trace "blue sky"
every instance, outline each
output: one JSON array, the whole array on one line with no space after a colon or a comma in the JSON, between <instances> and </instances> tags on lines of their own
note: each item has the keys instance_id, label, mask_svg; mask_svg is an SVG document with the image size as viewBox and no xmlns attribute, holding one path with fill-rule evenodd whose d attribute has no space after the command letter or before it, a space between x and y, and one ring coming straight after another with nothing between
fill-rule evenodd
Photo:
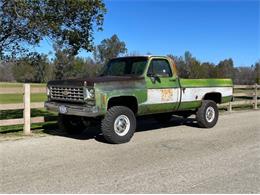
<instances>
[{"instance_id":1,"label":"blue sky","mask_svg":"<svg viewBox=\"0 0 260 195\"><path fill-rule=\"evenodd\" d=\"M260 1L245 0L243 1L231 0L227 1L223 0L215 1L211 0L205 1L190 0L178 1L170 0L166 1L154 0L111 0L105 2L108 11L105 16L104 27L104 31L94 33L95 44L99 44L102 39L110 37L114 34L117 34L121 40L125 41L129 52L137 52L140 54L145 54L149 52L155 55L162 55L171 54L181 56L185 51L189 51L200 61L208 61L216 63L226 58L232 58L236 66L247 66L253 64L260 59ZM44 40L35 50L40 52L47 53L52 50L52 44ZM79 55L84 57L91 56L91 53L81 51Z\"/></svg>"}]
</instances>

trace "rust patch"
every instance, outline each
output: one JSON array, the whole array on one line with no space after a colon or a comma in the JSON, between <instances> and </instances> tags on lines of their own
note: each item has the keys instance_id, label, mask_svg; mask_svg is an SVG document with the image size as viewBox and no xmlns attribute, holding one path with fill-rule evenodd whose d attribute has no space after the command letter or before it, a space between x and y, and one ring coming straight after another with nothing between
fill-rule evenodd
<instances>
[{"instance_id":1,"label":"rust patch","mask_svg":"<svg viewBox=\"0 0 260 195\"><path fill-rule=\"evenodd\" d=\"M159 90L161 91L161 100L164 101L171 101L173 97L173 90L171 89L163 89Z\"/></svg>"}]
</instances>

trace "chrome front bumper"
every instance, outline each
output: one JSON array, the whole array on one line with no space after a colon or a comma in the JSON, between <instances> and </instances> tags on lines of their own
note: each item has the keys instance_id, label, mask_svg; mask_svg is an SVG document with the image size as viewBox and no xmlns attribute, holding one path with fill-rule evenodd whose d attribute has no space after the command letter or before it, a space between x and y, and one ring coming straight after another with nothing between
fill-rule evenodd
<instances>
[{"instance_id":1,"label":"chrome front bumper","mask_svg":"<svg viewBox=\"0 0 260 195\"><path fill-rule=\"evenodd\" d=\"M91 107L87 107L83 105L78 105L62 103L46 101L44 104L44 107L48 110L54 111L62 114L71 115L81 116L90 117L96 117L101 115L101 114L98 107L96 106ZM62 107L64 109L59 109ZM67 112L64 112L65 111Z\"/></svg>"}]
</instances>

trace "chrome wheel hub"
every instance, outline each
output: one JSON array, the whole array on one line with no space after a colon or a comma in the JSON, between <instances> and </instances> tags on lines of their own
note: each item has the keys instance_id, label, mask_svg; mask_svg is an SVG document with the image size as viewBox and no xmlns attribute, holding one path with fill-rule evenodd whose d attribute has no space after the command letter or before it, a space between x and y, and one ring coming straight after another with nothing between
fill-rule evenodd
<instances>
[{"instance_id":1,"label":"chrome wheel hub","mask_svg":"<svg viewBox=\"0 0 260 195\"><path fill-rule=\"evenodd\" d=\"M208 123L209 121L209 123L213 121L215 117L215 111L213 107L208 107L206 110L206 119Z\"/></svg>"},{"instance_id":2,"label":"chrome wheel hub","mask_svg":"<svg viewBox=\"0 0 260 195\"><path fill-rule=\"evenodd\" d=\"M114 126L114 130L117 135L121 136L125 136L128 132L130 128L130 122L129 118L125 115L121 115L119 116L115 119Z\"/></svg>"}]
</instances>

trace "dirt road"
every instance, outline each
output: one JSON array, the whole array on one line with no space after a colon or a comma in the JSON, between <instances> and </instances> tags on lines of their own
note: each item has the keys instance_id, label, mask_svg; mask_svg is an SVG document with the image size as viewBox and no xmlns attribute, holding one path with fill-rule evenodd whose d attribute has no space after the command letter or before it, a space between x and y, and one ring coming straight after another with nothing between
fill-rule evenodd
<instances>
[{"instance_id":1,"label":"dirt road","mask_svg":"<svg viewBox=\"0 0 260 195\"><path fill-rule=\"evenodd\" d=\"M139 121L138 130L130 143L118 145L111 145L103 142L100 136L93 138L92 134L86 133L80 137L50 136L38 138L30 138L14 141L0 141L0 154L1 166L0 175L1 179L0 188L0 193L169 193L255 193L260 191L260 111L244 111L228 114L222 114L217 125L212 129L200 129L190 120L175 119L167 126L162 127L153 120Z\"/></svg>"}]
</instances>

